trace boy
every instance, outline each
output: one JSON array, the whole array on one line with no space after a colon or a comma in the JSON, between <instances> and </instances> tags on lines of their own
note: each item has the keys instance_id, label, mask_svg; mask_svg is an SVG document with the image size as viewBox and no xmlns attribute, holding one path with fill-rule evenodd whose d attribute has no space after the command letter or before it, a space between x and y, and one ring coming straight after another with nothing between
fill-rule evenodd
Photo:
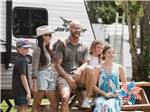
<instances>
[{"instance_id":1,"label":"boy","mask_svg":"<svg viewBox=\"0 0 150 112\"><path fill-rule=\"evenodd\" d=\"M28 71L28 63L26 57L27 54L29 50L29 46L30 48L31 46L27 40L19 39L21 40L18 40L16 44L16 48L18 55L16 59L16 61L14 65L13 72L13 79L12 84L14 96L14 101L18 108L17 107L18 112L26 112L28 99L32 98L31 97L30 88L29 88Z\"/></svg>"}]
</instances>

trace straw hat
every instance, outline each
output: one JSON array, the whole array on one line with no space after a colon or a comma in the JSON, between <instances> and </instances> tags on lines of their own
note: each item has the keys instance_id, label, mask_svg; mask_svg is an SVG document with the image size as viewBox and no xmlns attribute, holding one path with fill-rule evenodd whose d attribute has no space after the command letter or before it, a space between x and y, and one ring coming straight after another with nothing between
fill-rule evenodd
<instances>
[{"instance_id":1,"label":"straw hat","mask_svg":"<svg viewBox=\"0 0 150 112\"><path fill-rule=\"evenodd\" d=\"M50 34L54 33L54 29L53 31L48 25L44 25L39 27L36 29L37 38L39 36L41 36L45 34Z\"/></svg>"}]
</instances>

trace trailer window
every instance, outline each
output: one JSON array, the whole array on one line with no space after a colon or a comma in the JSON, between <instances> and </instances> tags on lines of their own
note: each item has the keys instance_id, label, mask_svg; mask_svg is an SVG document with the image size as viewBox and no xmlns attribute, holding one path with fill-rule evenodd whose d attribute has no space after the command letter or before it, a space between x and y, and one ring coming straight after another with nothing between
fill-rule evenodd
<instances>
[{"instance_id":1,"label":"trailer window","mask_svg":"<svg viewBox=\"0 0 150 112\"><path fill-rule=\"evenodd\" d=\"M12 15L13 21L13 34L14 36L19 38L20 37L32 37L36 36L36 32L35 31L37 27L43 25L47 25L48 23L48 15L47 10L43 8L39 8L25 7L15 7L13 10L13 17Z\"/></svg>"}]
</instances>

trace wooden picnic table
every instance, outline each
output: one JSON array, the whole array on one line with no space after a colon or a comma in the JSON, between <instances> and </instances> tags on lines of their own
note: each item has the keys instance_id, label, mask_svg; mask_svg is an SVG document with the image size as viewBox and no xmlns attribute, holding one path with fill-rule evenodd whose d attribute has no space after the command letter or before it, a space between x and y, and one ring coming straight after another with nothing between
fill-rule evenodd
<instances>
[{"instance_id":1,"label":"wooden picnic table","mask_svg":"<svg viewBox=\"0 0 150 112\"><path fill-rule=\"evenodd\" d=\"M138 110L146 112L150 112L150 104L146 94L143 88L140 92L140 95L142 100L137 104L132 105L126 104L121 107L121 110L124 111L133 111ZM135 82L135 85L142 88L145 87L150 87L150 82L142 81L138 82ZM82 95L78 96L77 95L75 96L74 97L74 98L71 103L71 106L70 107L76 103L76 100L81 100L77 97L80 97ZM88 109L80 109L80 108L78 109L84 112L92 112L92 110Z\"/></svg>"}]
</instances>

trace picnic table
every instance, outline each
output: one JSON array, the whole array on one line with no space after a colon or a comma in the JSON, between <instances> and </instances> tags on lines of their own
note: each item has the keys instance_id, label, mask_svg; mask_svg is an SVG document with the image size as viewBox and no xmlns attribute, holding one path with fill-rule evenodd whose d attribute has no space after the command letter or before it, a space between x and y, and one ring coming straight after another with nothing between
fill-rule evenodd
<instances>
[{"instance_id":1,"label":"picnic table","mask_svg":"<svg viewBox=\"0 0 150 112\"><path fill-rule=\"evenodd\" d=\"M121 110L124 111L133 111L138 110L146 112L150 112L150 104L144 89L142 89L139 94L140 94L141 98L140 102L139 100L138 103L132 105L126 104L122 105ZM71 103L70 102L70 107L72 107L77 101L81 102L82 98L81 96L82 96L80 92L77 92L79 93L75 93L75 94L71 96L73 97ZM150 87L150 82L140 81L142 82L135 82L135 86L143 88L144 87ZM78 110L80 110L84 112L92 112L92 109L84 109L80 108L81 103L79 103L79 107Z\"/></svg>"}]
</instances>

